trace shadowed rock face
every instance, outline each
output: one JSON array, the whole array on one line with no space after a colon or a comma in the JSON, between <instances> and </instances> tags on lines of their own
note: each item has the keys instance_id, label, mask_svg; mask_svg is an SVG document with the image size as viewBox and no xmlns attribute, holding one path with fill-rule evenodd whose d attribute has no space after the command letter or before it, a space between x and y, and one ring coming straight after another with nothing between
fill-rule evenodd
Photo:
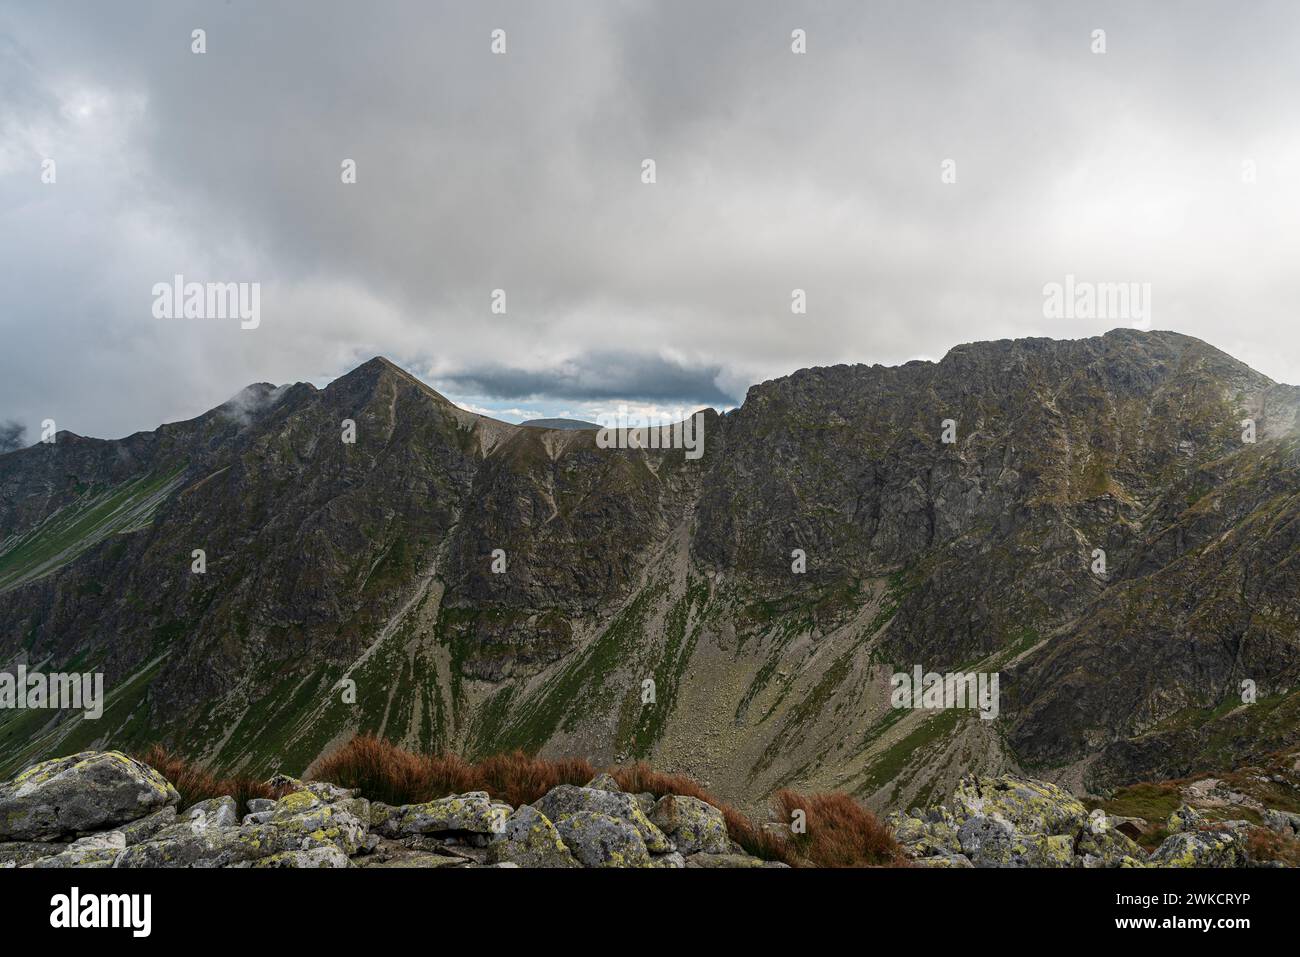
<instances>
[{"instance_id":1,"label":"shadowed rock face","mask_svg":"<svg viewBox=\"0 0 1300 957\"><path fill-rule=\"evenodd\" d=\"M1120 330L1091 340L1008 340L956 347L939 363L811 369L753 387L740 410L705 417L704 457L688 461L680 450L600 450L590 431L511 426L465 412L381 358L323 388L255 386L207 416L112 442L73 437L0 456L0 662L105 673L109 699L100 722L46 712L0 712L1 771L96 744L130 748L158 738L221 769L303 768L349 730L375 730L410 746L482 754L516 746L607 761L640 755L707 780L723 795L750 802L785 784L849 789L877 807L907 806L951 789L960 773L1023 769L1100 789L1151 773L1169 777L1295 743L1300 731L1299 448L1294 428L1300 397L1202 342L1181 335ZM887 675L918 664L929 670L1000 671L1002 703L994 723L967 712L892 712ZM1258 703L1240 707L1244 680L1253 681ZM1257 442L1242 442L1242 419L1254 420ZM806 572L792 572L792 549L806 553ZM343 442L344 420L355 422L356 443ZM201 548L207 572L191 572Z\"/></svg>"}]
</instances>

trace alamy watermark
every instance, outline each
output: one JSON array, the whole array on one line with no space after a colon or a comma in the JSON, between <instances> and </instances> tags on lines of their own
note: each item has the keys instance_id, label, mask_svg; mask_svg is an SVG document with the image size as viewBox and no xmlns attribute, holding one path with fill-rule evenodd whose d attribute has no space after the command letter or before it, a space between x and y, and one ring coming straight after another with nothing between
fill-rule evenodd
<instances>
[{"instance_id":1,"label":"alamy watermark","mask_svg":"<svg viewBox=\"0 0 1300 957\"><path fill-rule=\"evenodd\" d=\"M260 324L260 282L187 282L182 274L176 274L171 282L158 282L152 288L153 301L152 314L157 319L239 319L241 328L245 330L257 329Z\"/></svg>"},{"instance_id":2,"label":"alamy watermark","mask_svg":"<svg viewBox=\"0 0 1300 957\"><path fill-rule=\"evenodd\" d=\"M85 719L97 721L103 714L103 673L53 673L29 672L25 665L18 665L14 673L0 672L0 710L83 710Z\"/></svg>"},{"instance_id":3,"label":"alamy watermark","mask_svg":"<svg viewBox=\"0 0 1300 957\"><path fill-rule=\"evenodd\" d=\"M108 893L82 893L78 886L72 886L68 894L56 894L50 898L51 913L49 920L51 928L60 929L93 928L119 928L130 929L134 938L150 937L151 930L152 896L147 893L112 894Z\"/></svg>"},{"instance_id":4,"label":"alamy watermark","mask_svg":"<svg viewBox=\"0 0 1300 957\"><path fill-rule=\"evenodd\" d=\"M685 449L685 459L696 460L703 456L704 428L704 413L700 412L673 420L656 416L629 412L626 405L621 405L617 413L603 413L596 418L600 427L595 441L600 449Z\"/></svg>"},{"instance_id":5,"label":"alamy watermark","mask_svg":"<svg viewBox=\"0 0 1300 957\"><path fill-rule=\"evenodd\" d=\"M915 665L912 673L898 672L891 676L891 706L895 708L938 710L961 708L979 709L981 719L992 720L999 715L999 673L925 672L921 665Z\"/></svg>"},{"instance_id":6,"label":"alamy watermark","mask_svg":"<svg viewBox=\"0 0 1300 957\"><path fill-rule=\"evenodd\" d=\"M1134 282L1094 282L1077 280L1073 274L1067 274L1064 283L1050 282L1043 286L1043 316L1049 319L1091 319L1124 321L1141 330L1148 330L1151 326L1151 284Z\"/></svg>"}]
</instances>

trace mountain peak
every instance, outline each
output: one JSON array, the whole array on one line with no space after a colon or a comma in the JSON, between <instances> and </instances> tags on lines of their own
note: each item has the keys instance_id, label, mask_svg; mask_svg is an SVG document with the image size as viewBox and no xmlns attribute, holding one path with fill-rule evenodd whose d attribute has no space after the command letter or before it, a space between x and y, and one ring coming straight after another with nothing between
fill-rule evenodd
<instances>
[{"instance_id":1,"label":"mountain peak","mask_svg":"<svg viewBox=\"0 0 1300 957\"><path fill-rule=\"evenodd\" d=\"M413 387L417 388L432 398L449 405L453 404L422 380L395 363L383 356L375 356L334 381L326 388L331 390L338 387L350 390L362 386L372 388L386 382L391 382L399 386Z\"/></svg>"}]
</instances>

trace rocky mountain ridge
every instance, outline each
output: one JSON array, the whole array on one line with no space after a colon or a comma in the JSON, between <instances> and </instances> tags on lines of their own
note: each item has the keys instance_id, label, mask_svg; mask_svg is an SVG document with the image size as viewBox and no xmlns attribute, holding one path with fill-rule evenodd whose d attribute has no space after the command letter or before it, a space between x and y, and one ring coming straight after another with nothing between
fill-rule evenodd
<instances>
[{"instance_id":1,"label":"rocky mountain ridge","mask_svg":"<svg viewBox=\"0 0 1300 957\"><path fill-rule=\"evenodd\" d=\"M54 444L0 455L0 665L104 673L110 695L101 721L41 710L0 713L5 772L42 757L96 746L137 747L159 740L220 770L308 769L317 757L356 730L378 732L418 750L489 754L515 747L607 763L638 756L707 781L724 796L754 806L783 785L849 791L881 811L929 803L953 791L961 775L1034 774L1081 794L1238 763L1297 742L1300 702L1297 388L1277 384L1203 342L1173 333L1120 330L1083 341L1028 339L957 346L938 363L810 369L752 387L743 406L723 417L706 412L704 457L691 462L677 449L597 449L590 432L511 426L463 411L390 363L376 358L326 387L257 385L204 416L110 443L61 433ZM997 722L962 711L900 711L889 706L889 674L919 664L928 670L999 671L1003 698ZM356 443L342 441L345 420L355 423Z\"/></svg>"}]
</instances>

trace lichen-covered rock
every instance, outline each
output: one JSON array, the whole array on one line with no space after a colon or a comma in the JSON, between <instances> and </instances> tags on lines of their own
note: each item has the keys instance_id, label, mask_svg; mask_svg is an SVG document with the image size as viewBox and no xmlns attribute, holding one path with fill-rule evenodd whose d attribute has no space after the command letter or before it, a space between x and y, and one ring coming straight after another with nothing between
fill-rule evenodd
<instances>
[{"instance_id":1,"label":"lichen-covered rock","mask_svg":"<svg viewBox=\"0 0 1300 957\"><path fill-rule=\"evenodd\" d=\"M939 854L931 856L922 857L912 861L915 866L931 868L974 868L973 863L964 854Z\"/></svg>"},{"instance_id":2,"label":"lichen-covered rock","mask_svg":"<svg viewBox=\"0 0 1300 957\"><path fill-rule=\"evenodd\" d=\"M63 852L69 845L64 843L46 842L5 842L0 844L0 869L22 867L44 857L49 857Z\"/></svg>"},{"instance_id":3,"label":"lichen-covered rock","mask_svg":"<svg viewBox=\"0 0 1300 957\"><path fill-rule=\"evenodd\" d=\"M1074 866L1074 838L1069 834L1055 834L1051 835L1036 835L1027 843L1028 847L1025 853L1028 866L1066 868Z\"/></svg>"},{"instance_id":4,"label":"lichen-covered rock","mask_svg":"<svg viewBox=\"0 0 1300 957\"><path fill-rule=\"evenodd\" d=\"M1140 862L1145 859L1147 853L1126 834L1117 828L1109 825L1098 830L1090 828L1084 829L1077 842L1075 852L1079 858L1079 865L1086 868L1108 868L1121 866L1126 858Z\"/></svg>"},{"instance_id":5,"label":"lichen-covered rock","mask_svg":"<svg viewBox=\"0 0 1300 957\"><path fill-rule=\"evenodd\" d=\"M237 805L233 797L226 796L202 801L190 807L180 815L182 822L194 829L205 829L211 827L233 827L239 824Z\"/></svg>"},{"instance_id":6,"label":"lichen-covered rock","mask_svg":"<svg viewBox=\"0 0 1300 957\"><path fill-rule=\"evenodd\" d=\"M19 841L42 840L81 835L137 820L163 807L177 803L179 796L173 786L155 770L119 752L90 751L33 765L11 781L0 784L0 840Z\"/></svg>"},{"instance_id":7,"label":"lichen-covered rock","mask_svg":"<svg viewBox=\"0 0 1300 957\"><path fill-rule=\"evenodd\" d=\"M915 843L924 837L926 830L926 823L915 814L915 809L905 814L895 811L886 816L886 822L899 842L905 844Z\"/></svg>"},{"instance_id":8,"label":"lichen-covered rock","mask_svg":"<svg viewBox=\"0 0 1300 957\"><path fill-rule=\"evenodd\" d=\"M258 813L274 809L285 797L305 792L320 802L328 804L342 803L359 797L358 789L345 788L328 782L318 781L306 782L284 774L277 774L267 781L267 786L278 796L276 800L262 798L250 799L248 803L249 813Z\"/></svg>"},{"instance_id":9,"label":"lichen-covered rock","mask_svg":"<svg viewBox=\"0 0 1300 957\"><path fill-rule=\"evenodd\" d=\"M1153 825L1142 819L1111 816L1099 809L1087 814L1082 803L1054 784L1005 776L997 778L965 778L959 783L949 808L942 806L891 813L886 820L908 857L918 866L1051 867L1114 868L1272 866L1250 858L1248 838L1257 826L1246 820L1212 820L1190 805L1181 805L1168 819L1169 838L1150 856L1132 837L1150 832ZM1293 819L1280 813L1271 818L1266 811L1264 821L1289 834ZM1210 816L1227 814L1220 809Z\"/></svg>"},{"instance_id":10,"label":"lichen-covered rock","mask_svg":"<svg viewBox=\"0 0 1300 957\"><path fill-rule=\"evenodd\" d=\"M935 856L949 856L960 853L960 842L956 828L951 823L951 814L931 814L926 817L905 815L896 812L887 818L887 822L894 831L895 837L910 855L916 858Z\"/></svg>"},{"instance_id":11,"label":"lichen-covered rock","mask_svg":"<svg viewBox=\"0 0 1300 957\"><path fill-rule=\"evenodd\" d=\"M437 846L433 848L414 848L407 846L407 842L380 838L378 846L369 854L355 858L351 863L353 867L368 868L455 868L471 866L476 861L446 853L444 848Z\"/></svg>"},{"instance_id":12,"label":"lichen-covered rock","mask_svg":"<svg viewBox=\"0 0 1300 957\"><path fill-rule=\"evenodd\" d=\"M909 812L909 816L919 818L929 825L943 825L955 830L959 824L951 810L945 806L939 805L924 810L914 809Z\"/></svg>"},{"instance_id":13,"label":"lichen-covered rock","mask_svg":"<svg viewBox=\"0 0 1300 957\"><path fill-rule=\"evenodd\" d=\"M1005 776L993 778L968 777L962 779L952 796L953 814L959 826L968 818L976 816L994 816L1009 823L1015 829L1026 834L1056 835L1077 833L1087 822L1089 812L1080 801L1062 788L1046 782Z\"/></svg>"},{"instance_id":14,"label":"lichen-covered rock","mask_svg":"<svg viewBox=\"0 0 1300 957\"><path fill-rule=\"evenodd\" d=\"M258 860L287 852L311 850L336 846L332 841L307 834L297 833L293 829L268 825L233 828L211 828L195 832L183 824L169 827L151 840L128 847L117 856L113 867L127 868L225 867Z\"/></svg>"},{"instance_id":15,"label":"lichen-covered rock","mask_svg":"<svg viewBox=\"0 0 1300 957\"><path fill-rule=\"evenodd\" d=\"M714 854L700 853L691 855L685 856L685 868L709 868L713 869L730 868L758 868L769 864L759 858L744 854L727 853L723 854Z\"/></svg>"},{"instance_id":16,"label":"lichen-covered rock","mask_svg":"<svg viewBox=\"0 0 1300 957\"><path fill-rule=\"evenodd\" d=\"M959 849L978 867L1011 867L1014 862L1012 846L1016 831L1009 822L1000 818L983 815L972 815L964 821L958 831Z\"/></svg>"},{"instance_id":17,"label":"lichen-covered rock","mask_svg":"<svg viewBox=\"0 0 1300 957\"><path fill-rule=\"evenodd\" d=\"M501 834L512 811L508 805L492 802L486 792L479 791L450 796L425 803L392 807L378 803L371 806L370 821L372 827L384 836L395 837L424 834L465 832L488 835Z\"/></svg>"},{"instance_id":18,"label":"lichen-covered rock","mask_svg":"<svg viewBox=\"0 0 1300 957\"><path fill-rule=\"evenodd\" d=\"M34 869L59 868L111 868L116 858L126 847L125 835L120 831L111 831L86 837L74 842L58 854L38 859L23 866Z\"/></svg>"},{"instance_id":19,"label":"lichen-covered rock","mask_svg":"<svg viewBox=\"0 0 1300 957\"><path fill-rule=\"evenodd\" d=\"M312 869L335 868L346 868L351 866L349 859L338 847L330 846L303 850L283 852L248 862L232 865L238 868L246 867L257 868L303 868Z\"/></svg>"},{"instance_id":20,"label":"lichen-covered rock","mask_svg":"<svg viewBox=\"0 0 1300 957\"><path fill-rule=\"evenodd\" d=\"M612 817L631 824L640 836L648 851L655 853L664 853L673 849L662 831L649 820L633 796L622 792L618 793L568 785L559 785L532 805L558 826L560 818L580 812L587 812Z\"/></svg>"},{"instance_id":21,"label":"lichen-covered rock","mask_svg":"<svg viewBox=\"0 0 1300 957\"><path fill-rule=\"evenodd\" d=\"M560 817L554 822L561 839L581 864L587 867L651 867L653 862L639 830L628 820L593 811L580 810Z\"/></svg>"},{"instance_id":22,"label":"lichen-covered rock","mask_svg":"<svg viewBox=\"0 0 1300 957\"><path fill-rule=\"evenodd\" d=\"M1200 826L1204 820L1203 814L1185 804L1173 811L1166 823L1166 829L1172 834L1194 830Z\"/></svg>"},{"instance_id":23,"label":"lichen-covered rock","mask_svg":"<svg viewBox=\"0 0 1300 957\"><path fill-rule=\"evenodd\" d=\"M1108 867L1145 866L1145 852L1102 811L1087 812L1083 804L1063 789L1047 782L1004 776L996 778L963 778L953 795L952 808L941 806L890 814L886 821L911 860L926 867L968 866L987 867Z\"/></svg>"},{"instance_id":24,"label":"lichen-covered rock","mask_svg":"<svg viewBox=\"0 0 1300 957\"><path fill-rule=\"evenodd\" d=\"M1185 830L1170 835L1151 855L1148 862L1151 866L1196 868L1207 867L1236 867L1246 863L1243 842L1229 830Z\"/></svg>"},{"instance_id":25,"label":"lichen-covered rock","mask_svg":"<svg viewBox=\"0 0 1300 957\"><path fill-rule=\"evenodd\" d=\"M579 865L553 824L541 812L530 806L524 804L508 818L503 833L488 847L487 862L492 863L512 862L524 867L555 868L571 868Z\"/></svg>"},{"instance_id":26,"label":"lichen-covered rock","mask_svg":"<svg viewBox=\"0 0 1300 957\"><path fill-rule=\"evenodd\" d=\"M330 803L311 790L304 789L287 794L278 801L263 824L255 824L250 827L266 826L282 830L294 835L309 837L316 842L328 842L335 845L346 855L356 854L368 835L370 807L368 802L350 797L337 799Z\"/></svg>"},{"instance_id":27,"label":"lichen-covered rock","mask_svg":"<svg viewBox=\"0 0 1300 957\"><path fill-rule=\"evenodd\" d=\"M119 827L124 835L126 845L130 846L152 838L165 828L177 823L178 814L175 806L168 806L145 817Z\"/></svg>"},{"instance_id":28,"label":"lichen-covered rock","mask_svg":"<svg viewBox=\"0 0 1300 957\"><path fill-rule=\"evenodd\" d=\"M657 802L650 816L650 821L661 830L684 856L698 852L715 853L727 853L731 847L725 820L721 811L701 800L687 796L666 795Z\"/></svg>"},{"instance_id":29,"label":"lichen-covered rock","mask_svg":"<svg viewBox=\"0 0 1300 957\"><path fill-rule=\"evenodd\" d=\"M299 781L300 786L294 790L304 790L309 792L320 800L327 803L336 803L357 797L359 790L346 788L326 782L313 781L304 783Z\"/></svg>"},{"instance_id":30,"label":"lichen-covered rock","mask_svg":"<svg viewBox=\"0 0 1300 957\"><path fill-rule=\"evenodd\" d=\"M961 851L976 867L1070 867L1074 865L1073 845L1074 837L1069 834L1024 833L998 814L970 816L958 830L958 840Z\"/></svg>"},{"instance_id":31,"label":"lichen-covered rock","mask_svg":"<svg viewBox=\"0 0 1300 957\"><path fill-rule=\"evenodd\" d=\"M589 789L601 790L614 793L621 793L622 789L614 778L608 773L603 772L598 774L583 786Z\"/></svg>"}]
</instances>

